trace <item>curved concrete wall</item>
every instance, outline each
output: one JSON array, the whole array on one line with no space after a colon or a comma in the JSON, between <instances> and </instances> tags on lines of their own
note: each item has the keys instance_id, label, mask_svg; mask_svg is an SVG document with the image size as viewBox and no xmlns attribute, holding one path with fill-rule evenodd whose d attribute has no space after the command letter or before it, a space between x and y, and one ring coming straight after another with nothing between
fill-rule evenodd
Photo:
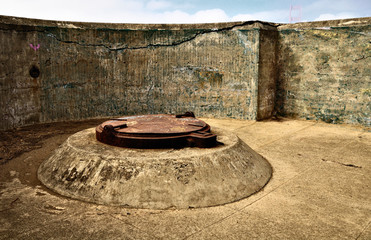
<instances>
[{"instance_id":1,"label":"curved concrete wall","mask_svg":"<svg viewBox=\"0 0 371 240\"><path fill-rule=\"evenodd\" d=\"M195 112L197 116L248 119L264 119L276 114L311 119L319 119L331 122L344 122L370 126L370 81L369 54L370 18L291 25L281 25L256 21L248 22L208 24L171 25L104 24L48 21L0 16L0 89L1 93L0 114L0 130L36 123L135 114ZM346 53L331 57L337 51L336 44ZM330 95L336 97L336 105L334 100L326 97ZM338 111L346 105L346 111ZM336 75L332 72L336 64ZM354 100L354 95L360 96Z\"/></svg>"},{"instance_id":2,"label":"curved concrete wall","mask_svg":"<svg viewBox=\"0 0 371 240\"><path fill-rule=\"evenodd\" d=\"M287 25L278 27L279 33L279 68L276 106L281 115L306 119L321 120L330 123L338 123L359 124L371 128L371 17L361 19L355 19Z\"/></svg>"}]
</instances>

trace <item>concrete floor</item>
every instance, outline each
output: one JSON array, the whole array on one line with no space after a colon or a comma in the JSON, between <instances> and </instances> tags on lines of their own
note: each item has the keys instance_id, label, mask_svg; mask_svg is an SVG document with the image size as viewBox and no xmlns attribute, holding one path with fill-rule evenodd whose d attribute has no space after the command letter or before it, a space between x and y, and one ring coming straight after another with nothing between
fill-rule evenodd
<instances>
[{"instance_id":1,"label":"concrete floor","mask_svg":"<svg viewBox=\"0 0 371 240\"><path fill-rule=\"evenodd\" d=\"M251 121L204 119L212 126L228 129L234 132L251 147L266 158L274 168L273 177L263 190L244 200L216 207L182 210L151 210L131 209L90 204L56 195L36 183L32 184L30 179L35 179L37 165L51 153L67 136L51 137L43 141L42 147L25 153L0 166L0 173L8 176L0 182L0 239L360 239L371 239L371 131L348 126L293 120L257 122ZM29 166L26 170L18 169L20 165Z\"/></svg>"}]
</instances>

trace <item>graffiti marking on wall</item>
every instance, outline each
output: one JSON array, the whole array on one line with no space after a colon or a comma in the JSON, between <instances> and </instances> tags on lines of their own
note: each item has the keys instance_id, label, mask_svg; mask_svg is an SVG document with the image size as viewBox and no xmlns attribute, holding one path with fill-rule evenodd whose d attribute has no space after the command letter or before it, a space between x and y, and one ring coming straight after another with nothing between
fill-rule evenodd
<instances>
[{"instance_id":1,"label":"graffiti marking on wall","mask_svg":"<svg viewBox=\"0 0 371 240\"><path fill-rule=\"evenodd\" d=\"M29 44L29 46L33 49L35 50L33 51L37 51L40 47L40 44L37 44L35 47L33 44Z\"/></svg>"}]
</instances>

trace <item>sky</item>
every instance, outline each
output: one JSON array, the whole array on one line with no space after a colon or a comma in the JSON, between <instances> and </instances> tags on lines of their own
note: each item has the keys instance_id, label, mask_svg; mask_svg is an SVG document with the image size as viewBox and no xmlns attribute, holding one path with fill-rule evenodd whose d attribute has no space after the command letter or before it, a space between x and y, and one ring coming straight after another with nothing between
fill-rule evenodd
<instances>
[{"instance_id":1,"label":"sky","mask_svg":"<svg viewBox=\"0 0 371 240\"><path fill-rule=\"evenodd\" d=\"M371 17L371 0L267 0L0 0L0 15L23 17L51 20L57 20L87 22L135 23L200 23L241 21L258 20L279 23L286 23L290 22L290 6L295 6L291 12L291 22L303 22L362 17Z\"/></svg>"}]
</instances>

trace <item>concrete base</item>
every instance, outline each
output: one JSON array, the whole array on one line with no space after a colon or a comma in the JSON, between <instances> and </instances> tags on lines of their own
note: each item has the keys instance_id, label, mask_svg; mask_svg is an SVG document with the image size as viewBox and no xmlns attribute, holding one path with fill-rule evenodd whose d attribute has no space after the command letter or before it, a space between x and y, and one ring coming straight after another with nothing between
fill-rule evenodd
<instances>
[{"instance_id":1,"label":"concrete base","mask_svg":"<svg viewBox=\"0 0 371 240\"><path fill-rule=\"evenodd\" d=\"M41 164L38 171L38 177L43 184L62 195L85 201L109 205L117 205L136 208L165 209L172 208L182 209L213 206L227 203L242 199L260 190L270 179L272 172L271 166L265 159L250 148L234 134L213 128L214 132L218 137L218 141L224 144L210 149L193 148L154 150L129 149L110 146L99 142L95 138L95 128L90 128L70 136L55 152L52 156Z\"/></svg>"},{"instance_id":2,"label":"concrete base","mask_svg":"<svg viewBox=\"0 0 371 240\"><path fill-rule=\"evenodd\" d=\"M240 139L269 161L274 171L273 176L262 190L248 197L232 203L207 208L158 210L129 208L117 206L98 205L60 196L46 190L37 179L36 174L38 168L72 133L95 126L104 121L103 119L80 122L66 122L41 125L18 129L0 136L0 145L7 146L10 152L27 149L23 153L0 165L0 240L19 239L54 239L63 240L78 239L101 240L124 239L156 240L165 239L181 240L220 239L336 239L371 240L371 234L371 158L371 129L354 128L350 126L284 119L277 121L246 121L231 119L202 119L214 128L219 127L237 134ZM28 148L33 140L32 149ZM39 141L35 143L36 136Z\"/></svg>"}]
</instances>

